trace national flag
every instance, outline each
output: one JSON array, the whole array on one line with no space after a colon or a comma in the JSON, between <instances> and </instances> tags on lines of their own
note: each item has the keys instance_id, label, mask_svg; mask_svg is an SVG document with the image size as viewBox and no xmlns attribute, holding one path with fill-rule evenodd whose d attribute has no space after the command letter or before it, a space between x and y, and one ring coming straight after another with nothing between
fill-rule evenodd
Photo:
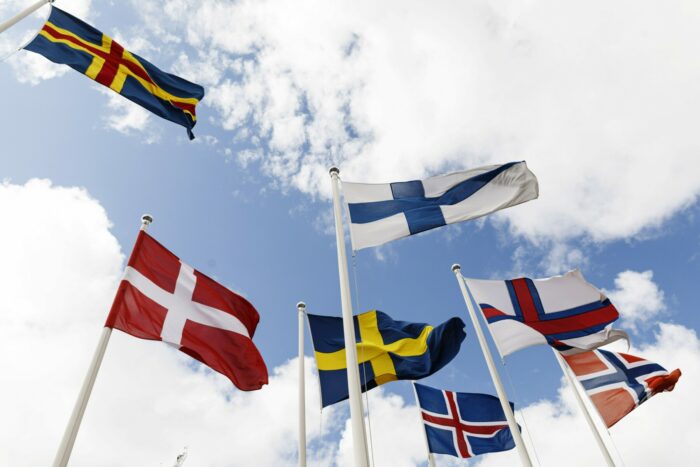
<instances>
[{"instance_id":1,"label":"national flag","mask_svg":"<svg viewBox=\"0 0 700 467\"><path fill-rule=\"evenodd\" d=\"M618 319L619 313L607 297L584 279L580 271L576 270L563 275L544 279L519 278L510 280L482 280L465 278L468 287L483 313L500 353L504 356L532 345L549 344L567 354L598 347L618 339L626 338L625 332L611 329L611 323Z\"/></svg>"},{"instance_id":2,"label":"national flag","mask_svg":"<svg viewBox=\"0 0 700 467\"><path fill-rule=\"evenodd\" d=\"M361 385L363 392L385 383L401 379L419 379L435 373L455 357L465 336L463 320L455 317L435 327L427 324L396 321L383 312L373 310L354 316L355 335ZM309 322L321 387L322 406L325 407L348 398L347 370L342 318L307 314Z\"/></svg>"},{"instance_id":3,"label":"national flag","mask_svg":"<svg viewBox=\"0 0 700 467\"><path fill-rule=\"evenodd\" d=\"M357 250L378 245L445 225L477 218L502 209L520 204L538 197L538 182L524 161L498 165L494 165L418 180L385 184L372 184L343 182L342 186L351 221L350 228L353 249Z\"/></svg>"},{"instance_id":4,"label":"national flag","mask_svg":"<svg viewBox=\"0 0 700 467\"><path fill-rule=\"evenodd\" d=\"M27 45L25 49L42 55L56 63L65 64L161 117L183 126L187 129L190 139L195 138L191 130L196 122L195 108L204 95L204 88L177 76L163 72L146 60L130 52L108 36L93 27L58 8L52 6L50 16L34 40Z\"/></svg>"},{"instance_id":5,"label":"national flag","mask_svg":"<svg viewBox=\"0 0 700 467\"><path fill-rule=\"evenodd\" d=\"M230 379L237 388L248 391L259 389L269 381L266 366L252 339L259 320L259 313L248 301L185 263L145 232L140 231L105 325L143 339L160 340L170 344Z\"/></svg>"},{"instance_id":6,"label":"national flag","mask_svg":"<svg viewBox=\"0 0 700 467\"><path fill-rule=\"evenodd\" d=\"M670 373L660 365L632 355L597 349L592 351L564 356L568 364L584 388L608 427L612 426L642 403L658 392L672 391L682 372L678 368Z\"/></svg>"},{"instance_id":7,"label":"national flag","mask_svg":"<svg viewBox=\"0 0 700 467\"><path fill-rule=\"evenodd\" d=\"M487 394L451 392L414 383L419 406L428 442L430 453L445 454L461 458L469 458L482 454L510 450L516 446L502 407L498 398ZM512 409L514 404L510 403Z\"/></svg>"}]
</instances>

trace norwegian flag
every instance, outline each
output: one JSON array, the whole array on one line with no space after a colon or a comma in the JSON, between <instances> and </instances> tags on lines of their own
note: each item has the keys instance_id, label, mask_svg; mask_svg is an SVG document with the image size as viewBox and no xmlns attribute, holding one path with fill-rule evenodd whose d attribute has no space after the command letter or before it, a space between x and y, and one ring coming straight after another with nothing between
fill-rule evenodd
<instances>
[{"instance_id":1,"label":"norwegian flag","mask_svg":"<svg viewBox=\"0 0 700 467\"><path fill-rule=\"evenodd\" d=\"M469 458L477 455L508 450L516 447L498 398L485 394L452 392L414 383L415 390L425 429L430 453L445 454L461 458Z\"/></svg>"},{"instance_id":2,"label":"norwegian flag","mask_svg":"<svg viewBox=\"0 0 700 467\"><path fill-rule=\"evenodd\" d=\"M464 278L466 283L482 311L501 355L504 356L533 345L548 344L565 353L574 353L596 348L618 339L627 339L626 332L611 328L612 323L619 318L619 313L611 302L595 287L586 281L577 269L564 275L541 279L520 278L509 280L481 280Z\"/></svg>"},{"instance_id":3,"label":"norwegian flag","mask_svg":"<svg viewBox=\"0 0 700 467\"><path fill-rule=\"evenodd\" d=\"M642 403L658 392L672 391L682 372L678 368L670 373L660 365L632 355L598 349L573 355L563 356L595 405L608 427L612 426Z\"/></svg>"},{"instance_id":4,"label":"norwegian flag","mask_svg":"<svg viewBox=\"0 0 700 467\"><path fill-rule=\"evenodd\" d=\"M144 231L140 231L105 325L143 339L158 340L174 345L182 351L229 378L237 388L248 391L259 389L269 381L266 366L252 339L259 320L258 312L247 300L184 263L177 257Z\"/></svg>"}]
</instances>

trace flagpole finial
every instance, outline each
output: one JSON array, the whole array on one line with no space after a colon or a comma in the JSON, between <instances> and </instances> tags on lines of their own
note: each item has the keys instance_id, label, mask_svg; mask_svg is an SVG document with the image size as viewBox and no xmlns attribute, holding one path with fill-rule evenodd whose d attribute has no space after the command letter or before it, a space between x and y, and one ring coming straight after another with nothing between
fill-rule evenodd
<instances>
[{"instance_id":1,"label":"flagpole finial","mask_svg":"<svg viewBox=\"0 0 700 467\"><path fill-rule=\"evenodd\" d=\"M141 218L142 224L141 229L144 230L153 222L153 217L149 214L143 214Z\"/></svg>"},{"instance_id":2,"label":"flagpole finial","mask_svg":"<svg viewBox=\"0 0 700 467\"><path fill-rule=\"evenodd\" d=\"M301 301L297 303L297 308L303 310L305 310L306 306L305 302Z\"/></svg>"},{"instance_id":3,"label":"flagpole finial","mask_svg":"<svg viewBox=\"0 0 700 467\"><path fill-rule=\"evenodd\" d=\"M329 170L330 175L332 176L333 174L338 175L339 175L340 171L339 171L338 167L334 166L332 166Z\"/></svg>"},{"instance_id":4,"label":"flagpole finial","mask_svg":"<svg viewBox=\"0 0 700 467\"><path fill-rule=\"evenodd\" d=\"M452 272L456 272L461 270L461 266L459 264L455 263L456 264L453 264L451 268Z\"/></svg>"}]
</instances>

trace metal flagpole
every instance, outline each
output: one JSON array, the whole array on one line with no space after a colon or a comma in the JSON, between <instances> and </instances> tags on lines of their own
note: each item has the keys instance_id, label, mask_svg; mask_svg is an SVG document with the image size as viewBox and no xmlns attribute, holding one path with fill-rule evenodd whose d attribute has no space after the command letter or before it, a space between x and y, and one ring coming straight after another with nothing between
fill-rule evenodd
<instances>
[{"instance_id":1,"label":"metal flagpole","mask_svg":"<svg viewBox=\"0 0 700 467\"><path fill-rule=\"evenodd\" d=\"M43 5L53 3L54 0L40 0L35 3L19 13L12 18L0 24L0 33L1 33L8 29L29 15L43 6Z\"/></svg>"},{"instance_id":2,"label":"metal flagpole","mask_svg":"<svg viewBox=\"0 0 700 467\"><path fill-rule=\"evenodd\" d=\"M53 463L53 467L65 467L69 460L85 410L99 370L111 335L112 328L104 327L99 341L70 418L55 458ZM142 224L140 230L146 230L147 227L153 220L151 216L146 214L142 216Z\"/></svg>"},{"instance_id":3,"label":"metal flagpole","mask_svg":"<svg viewBox=\"0 0 700 467\"><path fill-rule=\"evenodd\" d=\"M468 293L464 279L461 274L461 268L459 264L453 264L452 269L458 282L471 319L482 351L485 359L500 402L504 412L518 452L523 466L528 467L532 467L532 463L526 448L506 394L499 375L496 369L494 361L475 312Z\"/></svg>"},{"instance_id":4,"label":"metal flagpole","mask_svg":"<svg viewBox=\"0 0 700 467\"><path fill-rule=\"evenodd\" d=\"M601 452L609 467L617 467L608 448L603 439L603 435L596 424L582 397L581 392L580 384L572 374L567 364L561 355L556 349L552 348L553 353L554 353L561 368L569 384L572 388L575 394L578 404L586 419L599 447Z\"/></svg>"},{"instance_id":5,"label":"metal flagpole","mask_svg":"<svg viewBox=\"0 0 700 467\"><path fill-rule=\"evenodd\" d=\"M363 406L361 398L359 367L357 356L356 342L353 317L344 237L341 211L339 169L333 166L329 171L332 183L333 199L338 265L342 310L347 373L351 421L354 451L354 465L360 467L369 467L367 443L365 432Z\"/></svg>"},{"instance_id":6,"label":"metal flagpole","mask_svg":"<svg viewBox=\"0 0 700 467\"><path fill-rule=\"evenodd\" d=\"M412 380L411 384L414 394L418 411L421 416L420 419L426 447L428 454L428 463L429 467L436 467L435 460L433 454L430 450L427 433L426 434L425 425L422 416L422 411L418 397L416 388L414 383Z\"/></svg>"},{"instance_id":7,"label":"metal flagpole","mask_svg":"<svg viewBox=\"0 0 700 467\"><path fill-rule=\"evenodd\" d=\"M306 304L301 301L297 303L298 317L298 349L299 367L298 376L299 380L298 409L298 421L299 437L298 441L299 455L299 467L306 467L306 427L305 404L305 389L304 334L304 323Z\"/></svg>"}]
</instances>

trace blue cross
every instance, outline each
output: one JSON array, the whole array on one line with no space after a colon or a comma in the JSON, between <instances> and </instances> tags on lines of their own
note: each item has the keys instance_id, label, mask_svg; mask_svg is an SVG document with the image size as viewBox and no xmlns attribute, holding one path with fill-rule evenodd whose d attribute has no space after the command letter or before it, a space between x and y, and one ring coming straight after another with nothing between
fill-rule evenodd
<instances>
[{"instance_id":1,"label":"blue cross","mask_svg":"<svg viewBox=\"0 0 700 467\"><path fill-rule=\"evenodd\" d=\"M468 198L488 183L499 174L519 162L511 162L489 171L463 181L449 189L442 196L430 198L426 197L422 181L418 180L405 182L390 183L393 199L382 201L363 203L348 203L352 223L360 224L372 222L401 213L405 215L410 233L415 234L434 228L446 225L440 206L445 205L454 205Z\"/></svg>"},{"instance_id":2,"label":"blue cross","mask_svg":"<svg viewBox=\"0 0 700 467\"><path fill-rule=\"evenodd\" d=\"M601 356L610 362L615 369L615 373L604 375L589 379L582 380L581 383L587 391L595 389L604 386L617 383L624 383L637 394L637 404L644 402L648 397L645 386L637 381L637 378L659 371L665 371L665 369L659 365L651 362L631 368L627 368L621 360L614 354L610 352L602 350L598 350Z\"/></svg>"}]
</instances>

